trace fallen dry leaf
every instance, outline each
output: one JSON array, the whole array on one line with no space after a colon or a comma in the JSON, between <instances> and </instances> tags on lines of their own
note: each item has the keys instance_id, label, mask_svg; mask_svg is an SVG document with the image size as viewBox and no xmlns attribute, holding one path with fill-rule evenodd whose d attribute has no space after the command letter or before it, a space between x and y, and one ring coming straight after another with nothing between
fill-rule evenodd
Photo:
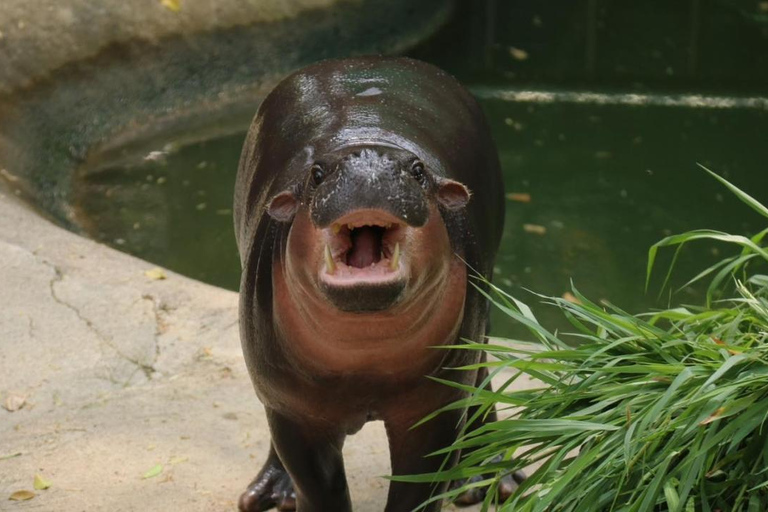
<instances>
[{"instance_id":1,"label":"fallen dry leaf","mask_svg":"<svg viewBox=\"0 0 768 512\"><path fill-rule=\"evenodd\" d=\"M702 426L710 423L718 419L725 411L725 407L720 407L707 418L699 423L700 426Z\"/></svg>"},{"instance_id":2,"label":"fallen dry leaf","mask_svg":"<svg viewBox=\"0 0 768 512\"><path fill-rule=\"evenodd\" d=\"M52 484L51 482L45 479L39 474L35 474L33 486L35 490L44 490L49 488Z\"/></svg>"},{"instance_id":3,"label":"fallen dry leaf","mask_svg":"<svg viewBox=\"0 0 768 512\"><path fill-rule=\"evenodd\" d=\"M10 495L9 500L16 501L26 501L35 498L35 493L31 491L27 490L20 490L15 492Z\"/></svg>"},{"instance_id":4,"label":"fallen dry leaf","mask_svg":"<svg viewBox=\"0 0 768 512\"><path fill-rule=\"evenodd\" d=\"M517 202L527 203L531 203L531 195L528 193L517 193L513 192L507 194L506 197L509 200Z\"/></svg>"},{"instance_id":5,"label":"fallen dry leaf","mask_svg":"<svg viewBox=\"0 0 768 512\"><path fill-rule=\"evenodd\" d=\"M547 231L546 227L541 225L533 224L523 224L523 228L525 232L540 235L545 235Z\"/></svg>"},{"instance_id":6,"label":"fallen dry leaf","mask_svg":"<svg viewBox=\"0 0 768 512\"><path fill-rule=\"evenodd\" d=\"M174 12L179 12L181 8L181 0L161 0L161 4L168 9Z\"/></svg>"},{"instance_id":7,"label":"fallen dry leaf","mask_svg":"<svg viewBox=\"0 0 768 512\"><path fill-rule=\"evenodd\" d=\"M0 176L4 177L8 181L13 183L18 181L19 180L18 176L14 175L2 167L0 170Z\"/></svg>"},{"instance_id":8,"label":"fallen dry leaf","mask_svg":"<svg viewBox=\"0 0 768 512\"><path fill-rule=\"evenodd\" d=\"M528 52L522 49L514 47L510 47L509 50L510 55L516 60L521 61L528 60L529 56Z\"/></svg>"},{"instance_id":9,"label":"fallen dry leaf","mask_svg":"<svg viewBox=\"0 0 768 512\"><path fill-rule=\"evenodd\" d=\"M3 404L3 407L10 412L14 412L19 410L25 405L26 401L26 396L10 393L6 398Z\"/></svg>"},{"instance_id":10,"label":"fallen dry leaf","mask_svg":"<svg viewBox=\"0 0 768 512\"><path fill-rule=\"evenodd\" d=\"M566 291L567 292L563 293L562 298L569 302L577 304L581 304L581 301L574 295L570 292Z\"/></svg>"},{"instance_id":11,"label":"fallen dry leaf","mask_svg":"<svg viewBox=\"0 0 768 512\"><path fill-rule=\"evenodd\" d=\"M722 339L715 337L711 337L712 341L718 345L719 345L723 346L727 344L721 340ZM736 355L741 353L743 351L731 348L726 350L732 355Z\"/></svg>"},{"instance_id":12,"label":"fallen dry leaf","mask_svg":"<svg viewBox=\"0 0 768 512\"><path fill-rule=\"evenodd\" d=\"M158 267L151 269L144 272L145 276L146 276L153 280L162 280L167 279L167 276L163 269Z\"/></svg>"}]
</instances>

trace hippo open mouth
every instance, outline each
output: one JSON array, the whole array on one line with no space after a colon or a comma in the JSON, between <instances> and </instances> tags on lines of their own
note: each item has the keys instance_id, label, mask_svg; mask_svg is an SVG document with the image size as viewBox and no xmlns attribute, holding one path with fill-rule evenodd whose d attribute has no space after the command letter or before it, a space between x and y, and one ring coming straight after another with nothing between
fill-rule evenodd
<instances>
[{"instance_id":1,"label":"hippo open mouth","mask_svg":"<svg viewBox=\"0 0 768 512\"><path fill-rule=\"evenodd\" d=\"M388 281L399 276L403 262L404 236L407 227L391 214L375 211L357 211L342 217L325 230L326 243L324 257L324 268L321 274L325 281L338 285L348 285L365 281L369 282Z\"/></svg>"},{"instance_id":2,"label":"hippo open mouth","mask_svg":"<svg viewBox=\"0 0 768 512\"><path fill-rule=\"evenodd\" d=\"M349 311L369 311L385 309L396 302L406 283L406 231L410 228L392 214L383 211L363 210L347 214L332 223L328 228L322 230L325 240L323 267L319 272L321 285L326 294L341 309Z\"/></svg>"}]
</instances>

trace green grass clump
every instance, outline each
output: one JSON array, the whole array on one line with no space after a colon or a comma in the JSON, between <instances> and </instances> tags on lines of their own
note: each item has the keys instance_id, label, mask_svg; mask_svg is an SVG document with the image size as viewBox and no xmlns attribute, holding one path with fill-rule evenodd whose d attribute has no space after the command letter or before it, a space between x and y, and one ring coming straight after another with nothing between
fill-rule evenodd
<instances>
[{"instance_id":1,"label":"green grass clump","mask_svg":"<svg viewBox=\"0 0 768 512\"><path fill-rule=\"evenodd\" d=\"M756 272L768 259L762 240L768 229L751 238L704 230L668 237L652 247L649 254L649 276L658 248L704 239L735 243L741 252L703 271L691 281L711 279L705 307L680 307L633 316L609 304L596 304L574 290L578 303L547 296L544 301L559 307L573 326L574 333L565 336L545 329L526 305L491 285L488 298L514 321L524 324L537 341L490 339L488 344L466 344L459 349L484 351L492 357L484 365L492 375L507 376L504 385L494 392L469 387L470 397L450 407L478 406L477 416L487 413L493 407L515 411L513 415L465 434L442 454L462 449L465 454L456 467L421 479L446 480L482 475L491 488L484 503L484 510L495 502L495 488L502 476L537 462L541 465L504 504L497 504L500 511L750 511L768 511L768 276ZM757 212L768 219L768 209L737 188L714 175ZM540 387L529 390L506 391L523 374L542 382ZM465 489L456 489L436 498L451 498ZM491 462L500 454L502 462ZM720 300L711 299L717 290Z\"/></svg>"}]
</instances>

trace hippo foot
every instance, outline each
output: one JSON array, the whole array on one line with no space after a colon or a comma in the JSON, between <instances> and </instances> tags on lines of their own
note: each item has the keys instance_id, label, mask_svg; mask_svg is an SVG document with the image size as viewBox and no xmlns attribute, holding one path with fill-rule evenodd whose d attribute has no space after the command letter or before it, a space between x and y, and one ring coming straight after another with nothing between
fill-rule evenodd
<instances>
[{"instance_id":1,"label":"hippo foot","mask_svg":"<svg viewBox=\"0 0 768 512\"><path fill-rule=\"evenodd\" d=\"M500 503L503 503L517 488L527 477L521 470L515 472L504 476L499 483L497 490L497 496ZM486 497L488 486L473 488L457 496L454 500L454 504L461 507L468 506L482 502ZM488 475L479 475L468 479L458 480L451 482L451 489L456 489L468 483L475 483L488 478ZM491 462L498 462L502 459L498 457Z\"/></svg>"},{"instance_id":2,"label":"hippo foot","mask_svg":"<svg viewBox=\"0 0 768 512\"><path fill-rule=\"evenodd\" d=\"M275 508L281 511L296 511L296 497L292 480L283 466L279 461L268 461L257 477L249 484L246 490L240 497L238 505L241 512L258 512L265 511Z\"/></svg>"}]
</instances>

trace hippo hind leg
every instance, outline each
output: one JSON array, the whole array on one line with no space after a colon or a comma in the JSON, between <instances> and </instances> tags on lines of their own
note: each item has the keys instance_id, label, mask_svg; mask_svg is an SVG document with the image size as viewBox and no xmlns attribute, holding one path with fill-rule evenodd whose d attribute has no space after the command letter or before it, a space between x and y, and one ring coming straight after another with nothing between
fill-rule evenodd
<instances>
[{"instance_id":1,"label":"hippo hind leg","mask_svg":"<svg viewBox=\"0 0 768 512\"><path fill-rule=\"evenodd\" d=\"M517 489L518 485L524 481L526 477L522 471L517 471L512 474L505 475L498 484L497 491L498 502L503 503ZM454 504L461 507L473 505L482 502L485 498L489 487L474 487L457 496L454 500ZM468 479L456 480L451 483L451 490L467 484L475 483L488 478L488 475L478 475ZM501 460L501 455L491 461L498 462Z\"/></svg>"},{"instance_id":2,"label":"hippo hind leg","mask_svg":"<svg viewBox=\"0 0 768 512\"><path fill-rule=\"evenodd\" d=\"M526 478L523 472L518 471L511 474L505 475L498 484L497 495L499 502L505 501L517 488ZM489 487L485 487L474 487L456 497L453 502L459 506L468 506L484 501ZM450 489L456 489L468 483L475 483L486 479L490 475L479 475L466 479L458 480L451 482ZM483 418L478 419L472 424L468 426L467 430L470 431L483 425L497 420L495 409ZM483 368L477 374L476 386L480 386L487 377L487 369ZM470 409L467 416L471 417L477 411ZM500 455L491 462L498 462L502 459ZM484 388L491 390L491 386L489 382Z\"/></svg>"},{"instance_id":3,"label":"hippo hind leg","mask_svg":"<svg viewBox=\"0 0 768 512\"><path fill-rule=\"evenodd\" d=\"M260 512L275 508L281 511L296 511L296 497L292 480L279 458L273 446L271 446L267 460L258 475L248 486L246 490L240 497L238 505L241 512Z\"/></svg>"}]
</instances>

